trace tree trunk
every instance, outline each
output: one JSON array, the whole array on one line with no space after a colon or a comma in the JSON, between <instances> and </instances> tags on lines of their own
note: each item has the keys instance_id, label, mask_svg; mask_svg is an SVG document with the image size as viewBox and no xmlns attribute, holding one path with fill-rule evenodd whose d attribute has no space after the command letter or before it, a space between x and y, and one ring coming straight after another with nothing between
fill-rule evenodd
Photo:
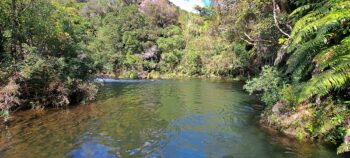
<instances>
[{"instance_id":1,"label":"tree trunk","mask_svg":"<svg viewBox=\"0 0 350 158\"><path fill-rule=\"evenodd\" d=\"M11 21L12 25L11 36L11 55L13 59L16 59L17 45L16 47L17 43L17 30L18 25L17 27L18 22L17 21L16 6L17 8L16 4L16 0L12 0L11 7Z\"/></svg>"},{"instance_id":2,"label":"tree trunk","mask_svg":"<svg viewBox=\"0 0 350 158\"><path fill-rule=\"evenodd\" d=\"M0 25L0 62L3 60L5 52L4 49L4 43L3 32L2 31L3 29Z\"/></svg>"}]
</instances>

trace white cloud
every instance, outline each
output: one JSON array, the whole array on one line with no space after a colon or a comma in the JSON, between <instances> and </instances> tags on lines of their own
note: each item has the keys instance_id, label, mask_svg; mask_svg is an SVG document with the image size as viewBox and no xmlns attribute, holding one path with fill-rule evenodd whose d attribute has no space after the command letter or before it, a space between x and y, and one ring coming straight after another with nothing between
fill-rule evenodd
<instances>
[{"instance_id":1,"label":"white cloud","mask_svg":"<svg viewBox=\"0 0 350 158\"><path fill-rule=\"evenodd\" d=\"M195 12L195 11L194 7L197 6L203 6L201 7L205 6L204 2L201 0L168 0L171 2L182 9L190 12Z\"/></svg>"}]
</instances>

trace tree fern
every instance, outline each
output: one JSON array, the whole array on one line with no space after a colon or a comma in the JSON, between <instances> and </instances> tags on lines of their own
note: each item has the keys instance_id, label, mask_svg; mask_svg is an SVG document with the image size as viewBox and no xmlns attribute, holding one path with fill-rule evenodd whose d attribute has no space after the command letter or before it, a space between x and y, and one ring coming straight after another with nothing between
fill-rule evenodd
<instances>
[{"instance_id":1,"label":"tree fern","mask_svg":"<svg viewBox=\"0 0 350 158\"><path fill-rule=\"evenodd\" d=\"M306 15L297 21L291 33L291 37L293 41L293 43L299 43L305 41L309 37L316 34L321 28L325 28L329 27L328 25L332 26L332 25L334 21L349 20L350 12L350 1L345 1L347 2L342 2L334 4L331 2L326 3L326 4L314 11Z\"/></svg>"},{"instance_id":2,"label":"tree fern","mask_svg":"<svg viewBox=\"0 0 350 158\"><path fill-rule=\"evenodd\" d=\"M321 36L302 44L298 44L298 48L288 60L287 64L288 66L286 72L286 73L290 73L295 71L300 65L306 65L312 61L312 57L316 55L320 49L325 47L324 38L323 36Z\"/></svg>"},{"instance_id":3,"label":"tree fern","mask_svg":"<svg viewBox=\"0 0 350 158\"><path fill-rule=\"evenodd\" d=\"M337 3L333 2L328 2L319 9L310 13L302 18L296 23L294 28L291 34L291 43L289 46L288 51L291 55L287 62L287 69L286 73L294 73L298 69L300 69L299 65L310 64L314 57L321 51L329 46L337 43L337 40L343 38L343 34L348 28L348 23L350 23L350 1L338 1ZM329 11L325 11L326 6L331 6Z\"/></svg>"},{"instance_id":4,"label":"tree fern","mask_svg":"<svg viewBox=\"0 0 350 158\"><path fill-rule=\"evenodd\" d=\"M291 35L292 41L292 45L294 44L298 44L308 40L316 35L321 36L319 35L324 35L335 28L339 28L340 30L343 26L340 24L350 21L350 7L346 10L340 10L332 12L318 19L314 17L311 18L315 20L312 22L308 21L304 23L310 23L301 27L303 28L300 30L295 29L293 30Z\"/></svg>"},{"instance_id":5,"label":"tree fern","mask_svg":"<svg viewBox=\"0 0 350 158\"><path fill-rule=\"evenodd\" d=\"M321 71L322 70L323 70L330 66L333 66L342 61L346 60L350 55L350 36L349 36L345 38L344 39L339 46L338 45L331 47L317 55L314 59L314 61Z\"/></svg>"},{"instance_id":6,"label":"tree fern","mask_svg":"<svg viewBox=\"0 0 350 158\"><path fill-rule=\"evenodd\" d=\"M305 84L302 84L303 88L298 96L298 103L300 103L316 95L321 96L328 94L331 90L336 89L341 89L346 87L349 82L350 78L350 64L345 64L347 65L342 65L339 67L320 74L315 76L311 79Z\"/></svg>"},{"instance_id":7,"label":"tree fern","mask_svg":"<svg viewBox=\"0 0 350 158\"><path fill-rule=\"evenodd\" d=\"M323 96L329 93L330 91L338 89L343 89L347 87L350 81L350 36L348 36L338 45L332 47L324 51L316 56L314 60L320 72L320 74L313 76L309 81L302 85L303 87L300 93L298 101L301 102L310 98L316 95Z\"/></svg>"},{"instance_id":8,"label":"tree fern","mask_svg":"<svg viewBox=\"0 0 350 158\"><path fill-rule=\"evenodd\" d=\"M303 15L303 13L299 13L305 9L302 5L288 16L294 21L296 21L295 26L294 24L293 30L291 35L293 36L294 34L298 32L303 28L310 22L312 22L320 18L326 14L329 10L327 6L321 6L323 7L316 10L312 10L308 12L306 13L308 14ZM301 17L296 15L300 14L304 16Z\"/></svg>"}]
</instances>

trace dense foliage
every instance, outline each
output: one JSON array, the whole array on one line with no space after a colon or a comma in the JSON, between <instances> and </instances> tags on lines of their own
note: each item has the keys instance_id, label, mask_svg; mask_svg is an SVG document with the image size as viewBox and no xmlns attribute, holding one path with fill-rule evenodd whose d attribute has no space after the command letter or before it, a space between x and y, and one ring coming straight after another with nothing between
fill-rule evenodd
<instances>
[{"instance_id":1,"label":"dense foliage","mask_svg":"<svg viewBox=\"0 0 350 158\"><path fill-rule=\"evenodd\" d=\"M0 107L2 115L6 118L11 110L15 110L15 107L23 108L27 107L38 108L48 106L62 106L87 99L93 99L96 90L94 85L87 82L90 76L95 70L92 65L93 61L85 45L88 41L88 35L86 31L89 26L85 20L78 15L79 9L74 3L68 2L63 3L59 1L33 1L21 0L13 1L5 0L0 2L0 16L1 20L0 29L1 48L0 69Z\"/></svg>"},{"instance_id":2,"label":"dense foliage","mask_svg":"<svg viewBox=\"0 0 350 158\"><path fill-rule=\"evenodd\" d=\"M268 106L264 115L268 123L299 138L321 139L341 145L338 150L339 153L349 151L350 141L350 112L349 108L350 96L349 92L350 70L350 0L212 0L212 7L196 7L197 13L191 13L181 10L166 0L23 0L1 0L0 5L0 102L1 114L6 118L11 110L19 108L37 108L51 106L56 107L93 99L96 92L96 86L91 83L93 77L99 76L106 77L141 79L148 78L197 77L243 77L249 79L244 87L250 93L257 92Z\"/></svg>"},{"instance_id":3,"label":"dense foliage","mask_svg":"<svg viewBox=\"0 0 350 158\"><path fill-rule=\"evenodd\" d=\"M248 81L244 88L250 92L262 92L261 98L269 107L265 114L268 123L273 124L286 133L292 134L301 139L307 137L314 139L321 139L337 143L344 142L338 149L338 153L349 151L350 110L348 105L350 76L349 62L350 12L350 1L346 0L286 1L280 0L266 1L246 0L238 1L216 1L224 16L229 34L228 38L235 42L245 42L248 47L248 59L251 63L244 66L247 71L253 71L255 75L260 70L263 70L258 77ZM253 3L257 5L248 6ZM243 11L237 8L244 8Z\"/></svg>"},{"instance_id":4,"label":"dense foliage","mask_svg":"<svg viewBox=\"0 0 350 158\"><path fill-rule=\"evenodd\" d=\"M166 0L150 0L138 1L116 0L93 0L85 1L63 0L53 0L49 1L43 0L34 1L28 0L6 0L0 2L0 63L0 104L1 114L7 119L11 110L30 108L40 109L44 107L58 107L93 99L96 92L96 86L91 83L96 76L123 78L148 78L192 76L228 76L233 74L234 62L239 63L235 55L230 52L234 49L225 38L217 30L220 20L220 16L209 8L198 8L201 14L189 13L181 10Z\"/></svg>"}]
</instances>

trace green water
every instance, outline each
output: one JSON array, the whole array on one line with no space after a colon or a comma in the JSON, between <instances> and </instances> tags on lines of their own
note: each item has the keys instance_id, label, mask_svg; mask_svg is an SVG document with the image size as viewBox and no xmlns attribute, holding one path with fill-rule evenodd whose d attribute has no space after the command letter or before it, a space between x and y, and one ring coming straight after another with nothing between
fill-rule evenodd
<instances>
[{"instance_id":1,"label":"green water","mask_svg":"<svg viewBox=\"0 0 350 158\"><path fill-rule=\"evenodd\" d=\"M187 158L219 158L223 157L246 158L305 158L309 157L320 158L328 158L337 157L334 149L327 148L321 145L302 143L285 138L278 135L266 132L260 128L257 122L261 107L254 96L250 96L242 91L242 84L237 82L221 81L190 80L186 81L146 81L124 82L105 84L101 89L96 102L86 105L81 105L64 110L57 109L34 112L32 111L20 112L15 115L15 120L8 126L2 125L0 139L0 157L18 157L29 158L52 157L144 157L151 158L155 157L174 158L182 157Z\"/></svg>"}]
</instances>

